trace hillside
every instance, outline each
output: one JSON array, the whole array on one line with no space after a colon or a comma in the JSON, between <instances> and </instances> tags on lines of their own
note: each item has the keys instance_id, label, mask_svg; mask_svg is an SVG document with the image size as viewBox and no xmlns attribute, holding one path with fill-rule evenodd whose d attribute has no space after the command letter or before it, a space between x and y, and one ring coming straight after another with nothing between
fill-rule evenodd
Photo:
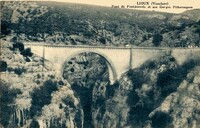
<instances>
[{"instance_id":1,"label":"hillside","mask_svg":"<svg viewBox=\"0 0 200 128\"><path fill-rule=\"evenodd\" d=\"M200 20L200 9L195 9L193 10L188 10L182 13L183 14L187 15L192 19L198 21Z\"/></svg>"},{"instance_id":2,"label":"hillside","mask_svg":"<svg viewBox=\"0 0 200 128\"><path fill-rule=\"evenodd\" d=\"M123 9L115 9L107 7L88 5L53 2L1 2L2 8L2 29L1 31L2 35L9 35L16 40L24 42L45 42L54 44L58 43L76 45L114 45L114 46L131 44L138 46L162 46L171 47L175 46L178 47L199 46L199 33L200 23L196 21L195 16L189 14L193 12L188 10L187 15L183 14L173 14L150 11L143 11Z\"/></svg>"}]
</instances>

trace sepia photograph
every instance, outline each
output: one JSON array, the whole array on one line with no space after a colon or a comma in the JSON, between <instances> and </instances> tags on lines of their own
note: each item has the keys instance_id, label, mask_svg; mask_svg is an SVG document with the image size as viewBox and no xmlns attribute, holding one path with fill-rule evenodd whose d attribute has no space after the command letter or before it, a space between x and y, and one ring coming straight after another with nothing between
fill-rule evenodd
<instances>
[{"instance_id":1,"label":"sepia photograph","mask_svg":"<svg viewBox=\"0 0 200 128\"><path fill-rule=\"evenodd\" d=\"M200 0L194 0L98 0L6 0L0 1L1 5L0 16L1 16L0 53L0 128L200 128Z\"/></svg>"}]
</instances>

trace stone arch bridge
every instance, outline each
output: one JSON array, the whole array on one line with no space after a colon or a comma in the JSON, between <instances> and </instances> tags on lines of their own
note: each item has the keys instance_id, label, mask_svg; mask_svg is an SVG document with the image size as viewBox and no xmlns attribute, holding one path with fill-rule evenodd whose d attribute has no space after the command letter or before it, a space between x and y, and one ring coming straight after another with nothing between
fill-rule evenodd
<instances>
[{"instance_id":1,"label":"stone arch bridge","mask_svg":"<svg viewBox=\"0 0 200 128\"><path fill-rule=\"evenodd\" d=\"M200 55L200 49L192 49L184 48L186 49L180 48L172 49L168 48L148 47L126 47L96 46L81 46L77 45L73 46L65 45L54 45L34 43L25 43L25 48L31 48L32 52L45 59L51 61L49 62L53 63L55 69L58 76L62 76L64 66L66 61L75 56L81 53L88 52L96 53L105 59L109 70L109 75L111 83L112 83L118 79L119 79L121 75L130 69L136 68L147 61L148 60L164 55L171 51L172 55L176 58L177 62L180 64L186 61L188 57L190 57L196 55ZM197 54L195 53L198 52Z\"/></svg>"}]
</instances>

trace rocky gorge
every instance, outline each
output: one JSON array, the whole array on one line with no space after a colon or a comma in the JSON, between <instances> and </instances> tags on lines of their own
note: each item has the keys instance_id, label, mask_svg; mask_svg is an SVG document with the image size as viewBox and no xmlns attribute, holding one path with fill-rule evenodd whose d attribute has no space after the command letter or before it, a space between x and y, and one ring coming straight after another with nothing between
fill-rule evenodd
<instances>
[{"instance_id":1,"label":"rocky gorge","mask_svg":"<svg viewBox=\"0 0 200 128\"><path fill-rule=\"evenodd\" d=\"M100 128L109 127L128 127L149 128L172 127L176 128L185 127L191 127L198 128L200 120L200 101L200 66L199 59L190 59L182 65L177 64L175 58L169 53L159 58L148 61L139 67L128 71L123 74L112 86L109 81L109 76L105 60L98 55L93 53L83 53L76 56L67 61L63 74L63 78L57 78L53 68L53 64L35 55L30 56L28 61L20 52L17 48L13 49L13 44L2 39L2 58L7 64L7 69L1 72L1 91L0 96L1 100L0 119L2 127L32 127L30 128L43 127L47 128L56 127L96 127Z\"/></svg>"}]
</instances>

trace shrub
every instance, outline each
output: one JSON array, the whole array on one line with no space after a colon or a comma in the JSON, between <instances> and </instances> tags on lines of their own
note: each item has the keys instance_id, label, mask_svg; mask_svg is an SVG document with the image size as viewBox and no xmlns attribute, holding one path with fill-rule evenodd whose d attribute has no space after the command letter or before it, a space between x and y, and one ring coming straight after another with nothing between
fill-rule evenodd
<instances>
[{"instance_id":1,"label":"shrub","mask_svg":"<svg viewBox=\"0 0 200 128\"><path fill-rule=\"evenodd\" d=\"M11 72L15 70L11 67L9 67L7 68L8 72Z\"/></svg>"},{"instance_id":2,"label":"shrub","mask_svg":"<svg viewBox=\"0 0 200 128\"><path fill-rule=\"evenodd\" d=\"M20 76L22 73L26 72L26 69L22 68L15 68L14 71L14 73Z\"/></svg>"},{"instance_id":3,"label":"shrub","mask_svg":"<svg viewBox=\"0 0 200 128\"><path fill-rule=\"evenodd\" d=\"M60 85L64 85L64 83L61 79L58 83Z\"/></svg>"},{"instance_id":4,"label":"shrub","mask_svg":"<svg viewBox=\"0 0 200 128\"><path fill-rule=\"evenodd\" d=\"M37 79L40 79L41 77L41 75L39 74L37 74Z\"/></svg>"},{"instance_id":5,"label":"shrub","mask_svg":"<svg viewBox=\"0 0 200 128\"><path fill-rule=\"evenodd\" d=\"M30 62L31 61L29 57L26 57L25 60L26 62Z\"/></svg>"},{"instance_id":6,"label":"shrub","mask_svg":"<svg viewBox=\"0 0 200 128\"><path fill-rule=\"evenodd\" d=\"M158 112L152 117L151 121L152 119L152 124L153 128L164 128L168 126L166 125L170 125L172 121L172 117L168 114L163 112Z\"/></svg>"},{"instance_id":7,"label":"shrub","mask_svg":"<svg viewBox=\"0 0 200 128\"><path fill-rule=\"evenodd\" d=\"M9 35L11 32L10 28L9 27L11 23L10 23L6 21L2 21L1 19L1 36L5 35Z\"/></svg>"},{"instance_id":8,"label":"shrub","mask_svg":"<svg viewBox=\"0 0 200 128\"><path fill-rule=\"evenodd\" d=\"M103 44L106 44L106 39L102 37L98 40Z\"/></svg>"},{"instance_id":9,"label":"shrub","mask_svg":"<svg viewBox=\"0 0 200 128\"><path fill-rule=\"evenodd\" d=\"M32 53L30 48L26 48L26 49L21 51L21 55L25 56L23 57L28 57L29 56L30 57L34 54Z\"/></svg>"},{"instance_id":10,"label":"shrub","mask_svg":"<svg viewBox=\"0 0 200 128\"><path fill-rule=\"evenodd\" d=\"M40 84L40 81L38 80L35 81L36 84Z\"/></svg>"},{"instance_id":11,"label":"shrub","mask_svg":"<svg viewBox=\"0 0 200 128\"><path fill-rule=\"evenodd\" d=\"M15 42L17 43L13 43L13 48L15 49L19 49L19 51L23 51L24 49L24 44L20 42Z\"/></svg>"},{"instance_id":12,"label":"shrub","mask_svg":"<svg viewBox=\"0 0 200 128\"><path fill-rule=\"evenodd\" d=\"M153 35L153 38L152 43L156 46L160 45L161 42L163 38L161 34L157 33Z\"/></svg>"},{"instance_id":13,"label":"shrub","mask_svg":"<svg viewBox=\"0 0 200 128\"><path fill-rule=\"evenodd\" d=\"M7 69L7 62L3 61L0 61L0 72L6 71Z\"/></svg>"},{"instance_id":14,"label":"shrub","mask_svg":"<svg viewBox=\"0 0 200 128\"><path fill-rule=\"evenodd\" d=\"M56 77L53 75L48 75L49 78L54 79Z\"/></svg>"}]
</instances>

